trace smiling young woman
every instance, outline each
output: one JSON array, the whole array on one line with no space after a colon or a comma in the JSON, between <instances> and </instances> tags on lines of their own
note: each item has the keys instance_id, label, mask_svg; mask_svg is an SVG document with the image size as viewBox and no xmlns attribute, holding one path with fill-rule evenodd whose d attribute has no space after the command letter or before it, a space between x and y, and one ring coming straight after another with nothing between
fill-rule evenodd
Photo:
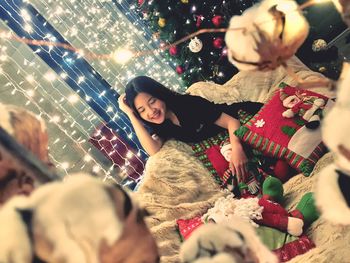
<instances>
[{"instance_id":1,"label":"smiling young woman","mask_svg":"<svg viewBox=\"0 0 350 263\"><path fill-rule=\"evenodd\" d=\"M244 179L247 173L247 158L240 141L233 132L241 126L238 120L238 111L243 110L254 115L262 107L262 103L250 102L240 102L229 105L225 104L216 104L198 96L194 96L176 93L168 89L158 82L146 76L140 76L131 80L126 86L125 93L119 97L119 108L128 115L140 142L148 154L152 155L158 152L166 140L173 138L184 142L191 143L199 142L213 136L226 129L229 131L230 141L232 148L232 156L230 162L233 171L239 179Z\"/></svg>"}]
</instances>

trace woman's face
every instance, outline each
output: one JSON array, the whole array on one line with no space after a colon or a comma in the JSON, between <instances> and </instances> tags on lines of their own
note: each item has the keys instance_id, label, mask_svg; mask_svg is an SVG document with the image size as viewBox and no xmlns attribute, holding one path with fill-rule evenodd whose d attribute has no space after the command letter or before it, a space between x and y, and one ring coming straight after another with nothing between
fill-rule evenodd
<instances>
[{"instance_id":1,"label":"woman's face","mask_svg":"<svg viewBox=\"0 0 350 263\"><path fill-rule=\"evenodd\" d=\"M164 122L166 115L166 107L165 103L161 100L147 93L141 92L135 97L134 102L135 107L137 110L142 119L149 122L157 124L160 124Z\"/></svg>"}]
</instances>

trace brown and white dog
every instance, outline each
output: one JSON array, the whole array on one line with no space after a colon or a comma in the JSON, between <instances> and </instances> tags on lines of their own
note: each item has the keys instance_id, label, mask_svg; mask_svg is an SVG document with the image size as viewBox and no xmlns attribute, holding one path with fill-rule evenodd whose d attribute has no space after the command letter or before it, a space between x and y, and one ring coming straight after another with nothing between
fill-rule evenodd
<instances>
[{"instance_id":1,"label":"brown and white dog","mask_svg":"<svg viewBox=\"0 0 350 263\"><path fill-rule=\"evenodd\" d=\"M39 262L63 262L67 263L80 262L95 263L99 262L106 263L153 263L159 260L156 244L143 219L143 212L131 200L128 194L120 187L108 185L99 179L86 175L73 175L64 182L57 182L45 184L37 189L28 197L16 197L7 202L0 211L0 222L1 226L0 233L0 262L12 263Z\"/></svg>"},{"instance_id":2,"label":"brown and white dog","mask_svg":"<svg viewBox=\"0 0 350 263\"><path fill-rule=\"evenodd\" d=\"M184 242L180 250L180 256L181 262L188 263L277 263L278 261L277 257L261 242L255 231L254 227L245 221L238 217L233 217L225 222L223 221L217 224L213 223L204 224L195 230L188 240Z\"/></svg>"},{"instance_id":3,"label":"brown and white dog","mask_svg":"<svg viewBox=\"0 0 350 263\"><path fill-rule=\"evenodd\" d=\"M28 197L16 197L7 202L0 211L0 226L7 226L0 229L0 262L12 263L39 262L51 262L74 263L78 262L95 263L99 262L104 263L153 263L159 261L156 244L143 219L143 213L124 190L117 186L109 185L96 178L86 175L72 175L64 182L55 182L46 184L38 188Z\"/></svg>"},{"instance_id":4,"label":"brown and white dog","mask_svg":"<svg viewBox=\"0 0 350 263\"><path fill-rule=\"evenodd\" d=\"M36 179L25 173L25 169L7 157L6 152L2 152L0 147L0 206L0 241L0 263L7 263L50 262L65 263L75 262L100 263L151 263L159 261L158 251L154 240L143 219L144 213L121 187L107 184L96 178L86 175L71 175L63 182L54 182L43 185L34 190ZM48 141L46 129L44 123L33 114L19 108L0 104L0 125L21 144L33 153L45 163L49 163L48 154Z\"/></svg>"}]
</instances>

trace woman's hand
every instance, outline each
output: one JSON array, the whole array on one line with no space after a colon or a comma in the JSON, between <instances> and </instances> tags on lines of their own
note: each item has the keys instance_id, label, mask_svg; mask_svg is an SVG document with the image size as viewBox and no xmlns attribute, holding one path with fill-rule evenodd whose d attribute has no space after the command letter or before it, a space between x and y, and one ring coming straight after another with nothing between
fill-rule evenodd
<instances>
[{"instance_id":1,"label":"woman's hand","mask_svg":"<svg viewBox=\"0 0 350 263\"><path fill-rule=\"evenodd\" d=\"M119 108L126 114L129 116L133 114L134 112L132 108L127 105L126 100L126 94L124 93L125 94L121 94L118 99Z\"/></svg>"},{"instance_id":2,"label":"woman's hand","mask_svg":"<svg viewBox=\"0 0 350 263\"><path fill-rule=\"evenodd\" d=\"M229 165L231 170L237 177L237 179L238 183L246 181L248 173L247 164L248 160L241 144L234 144L236 145L232 145L232 149L230 163Z\"/></svg>"}]
</instances>

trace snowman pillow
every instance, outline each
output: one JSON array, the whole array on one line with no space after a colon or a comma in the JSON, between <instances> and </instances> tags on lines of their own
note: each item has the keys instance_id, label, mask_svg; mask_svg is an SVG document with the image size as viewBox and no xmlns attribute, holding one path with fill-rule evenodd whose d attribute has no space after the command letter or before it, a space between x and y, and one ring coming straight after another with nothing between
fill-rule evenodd
<instances>
[{"instance_id":1,"label":"snowman pillow","mask_svg":"<svg viewBox=\"0 0 350 263\"><path fill-rule=\"evenodd\" d=\"M334 101L323 95L311 91L289 86L283 82L272 98L262 107L260 111L256 114L246 123L239 128L235 133L239 138L253 147L267 155L285 160L293 167L308 177L312 171L314 166L327 150L322 141L320 122L326 109L328 110L334 103Z\"/></svg>"}]
</instances>

